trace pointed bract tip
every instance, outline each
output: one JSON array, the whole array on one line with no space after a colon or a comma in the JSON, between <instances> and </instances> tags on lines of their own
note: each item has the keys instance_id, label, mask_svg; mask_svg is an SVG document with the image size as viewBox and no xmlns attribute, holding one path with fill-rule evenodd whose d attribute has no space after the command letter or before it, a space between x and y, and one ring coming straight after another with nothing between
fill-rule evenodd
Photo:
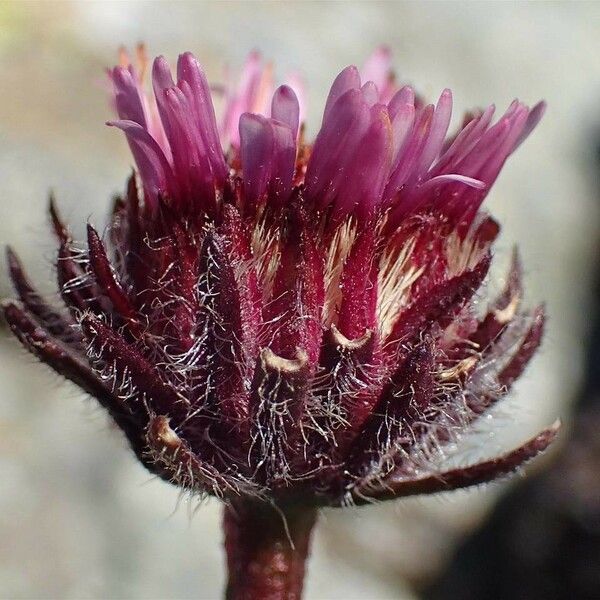
<instances>
[{"instance_id":1,"label":"pointed bract tip","mask_svg":"<svg viewBox=\"0 0 600 600\"><path fill-rule=\"evenodd\" d=\"M49 197L48 210L50 215L52 226L56 236L61 244L67 244L71 241L71 237L67 227L62 220L62 219L58 210L54 194L52 192Z\"/></svg>"}]
</instances>

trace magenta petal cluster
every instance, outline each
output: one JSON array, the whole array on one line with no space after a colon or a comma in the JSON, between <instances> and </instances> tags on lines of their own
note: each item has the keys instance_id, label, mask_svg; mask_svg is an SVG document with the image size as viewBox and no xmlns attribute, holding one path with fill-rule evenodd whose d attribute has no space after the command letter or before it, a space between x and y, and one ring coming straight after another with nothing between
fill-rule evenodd
<instances>
[{"instance_id":1,"label":"magenta petal cluster","mask_svg":"<svg viewBox=\"0 0 600 600\"><path fill-rule=\"evenodd\" d=\"M152 66L152 95L146 94L140 72L127 63L110 71L118 120L108 123L124 131L137 167L124 195L116 201L105 240L89 225L86 250L79 250L51 205L52 220L60 245L56 267L63 308L51 306L34 290L14 253L9 253L10 272L20 300L5 304L4 314L13 332L34 355L99 400L126 436L139 459L150 471L191 491L230 499L247 496L272 501L336 506L469 486L504 476L547 447L558 429L554 425L517 449L471 466L445 467L447 450L503 397L523 371L542 339L544 308L522 309L521 267L516 253L502 293L486 305L479 291L487 275L498 224L480 207L505 162L541 119L544 103L531 109L515 100L497 120L493 106L470 115L451 136L452 93L444 89L436 104L425 104L409 86L398 87L390 71L388 51L381 49L369 60L362 74L354 67L345 68L333 82L314 143L307 143L302 121L305 108L292 84L272 90L270 69L252 54L238 86L225 90L225 113L217 119L207 78L192 53L180 55L174 75L162 56Z\"/></svg>"}]
</instances>

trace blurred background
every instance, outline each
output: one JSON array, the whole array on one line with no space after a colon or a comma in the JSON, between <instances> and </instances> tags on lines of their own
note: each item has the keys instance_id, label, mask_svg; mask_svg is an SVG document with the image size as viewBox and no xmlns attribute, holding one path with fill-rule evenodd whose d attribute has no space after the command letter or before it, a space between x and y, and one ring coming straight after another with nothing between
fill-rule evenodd
<instances>
[{"instance_id":1,"label":"blurred background","mask_svg":"<svg viewBox=\"0 0 600 600\"><path fill-rule=\"evenodd\" d=\"M579 549L589 570L572 572L588 587L514 593L495 583L498 598L573 598L600 598L600 585L592 573L600 570L600 463L597 428L581 433L577 419L582 406L594 406L595 366L586 356L593 327L600 216L597 150L600 136L600 3L249 2L0 2L0 243L14 245L45 293L52 294L53 247L45 212L50 188L76 234L82 236L87 219L102 228L111 196L122 189L132 163L124 139L103 123L110 116L103 69L116 61L118 46L145 41L151 55L163 54L173 62L181 50L196 52L212 82L222 81L225 66L239 70L246 54L255 47L275 63L277 75L300 69L309 87L308 135L314 134L332 78L347 64L361 64L380 43L392 48L398 75L433 100L445 86L454 89L456 125L466 109L495 102L502 111L515 96L531 104L544 97L550 106L540 127L509 162L486 203L504 228L497 249L495 280L499 283L513 243L519 243L526 268L529 303L546 300L550 321L544 345L512 396L495 415L492 447L507 448L561 416L566 425L560 445L528 468L533 488L557 469L562 486L541 494L550 515L552 492L561 497L559 505L569 512L581 493L596 520L583 520L592 545ZM95 404L25 354L0 324L0 598L219 598L223 582L219 505L212 501L200 506L179 501L176 489L149 477ZM555 520L530 525L538 506L517 495L529 494L518 480L429 499L413 499L365 509L324 513L317 529L306 589L306 599L492 598L481 589L470 597L460 584L491 571L502 563L505 581L514 581L505 556L513 556L538 531L537 545L526 549L540 561L540 549L554 548L567 556L574 546L545 537ZM508 531L505 521L525 506L528 512L500 545L494 531ZM12 294L5 270L0 271L0 297ZM568 475L583 464L588 469L570 485ZM471 443L464 456L477 457L477 443ZM583 441L574 452L569 438ZM586 441L597 446L591 455Z\"/></svg>"}]
</instances>

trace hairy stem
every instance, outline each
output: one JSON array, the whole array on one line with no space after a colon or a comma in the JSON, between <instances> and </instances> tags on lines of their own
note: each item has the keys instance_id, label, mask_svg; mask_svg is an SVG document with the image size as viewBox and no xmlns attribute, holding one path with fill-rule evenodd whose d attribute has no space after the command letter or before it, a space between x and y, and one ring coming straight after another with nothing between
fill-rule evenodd
<instances>
[{"instance_id":1,"label":"hairy stem","mask_svg":"<svg viewBox=\"0 0 600 600\"><path fill-rule=\"evenodd\" d=\"M305 570L305 563L309 550L311 533L316 520L316 510L312 508L293 506L282 506L277 509L269 504L246 500L240 500L224 507L224 530L228 572L228 582L226 592L226 600L297 600L301 599Z\"/></svg>"}]
</instances>

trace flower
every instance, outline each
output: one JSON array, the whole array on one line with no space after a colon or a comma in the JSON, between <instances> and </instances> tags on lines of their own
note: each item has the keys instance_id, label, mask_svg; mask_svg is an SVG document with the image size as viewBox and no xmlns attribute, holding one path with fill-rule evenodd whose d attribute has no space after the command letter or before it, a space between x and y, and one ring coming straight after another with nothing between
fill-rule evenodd
<instances>
[{"instance_id":1,"label":"flower","mask_svg":"<svg viewBox=\"0 0 600 600\"><path fill-rule=\"evenodd\" d=\"M447 137L452 107L451 90L444 90L436 105L420 102L411 87L398 87L389 71L389 52L380 49L365 66L366 80L354 66L344 69L332 83L320 128L312 146L300 134L300 103L292 87L283 84L268 97L273 78L256 53L249 58L240 86L227 91L223 122L218 124L206 76L192 53L179 56L175 81L165 58L157 57L152 66L153 97L144 93L143 74L126 62L110 71L118 119L108 124L124 131L137 167L124 196L116 200L106 241L88 224L87 249L78 249L52 203L50 209L59 247L57 267L59 289L67 311L51 306L34 290L15 254L9 250L10 273L20 300L4 305L5 319L24 346L49 366L99 400L125 434L138 458L152 472L190 491L215 495L230 501L239 498L336 506L469 486L507 474L547 447L557 431L556 424L507 454L466 467L444 468L445 450L503 397L524 369L542 340L544 309L522 310L521 266L516 254L503 291L481 315L478 292L487 274L499 226L480 206L505 162L542 118L543 102L530 109L517 101L493 124L494 106L470 116L454 137ZM232 142L225 154L223 135Z\"/></svg>"}]
</instances>

